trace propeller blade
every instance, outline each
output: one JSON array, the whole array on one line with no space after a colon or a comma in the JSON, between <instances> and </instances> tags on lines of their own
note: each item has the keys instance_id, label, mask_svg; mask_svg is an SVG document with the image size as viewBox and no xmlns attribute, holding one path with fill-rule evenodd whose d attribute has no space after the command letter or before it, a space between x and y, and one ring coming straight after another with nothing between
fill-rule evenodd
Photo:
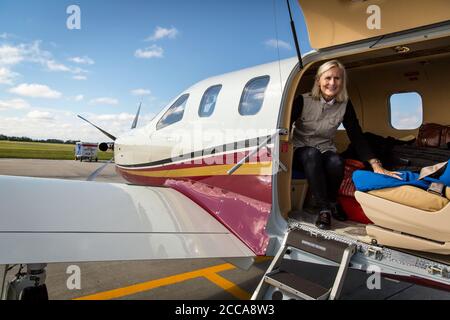
<instances>
[{"instance_id":1,"label":"propeller blade","mask_svg":"<svg viewBox=\"0 0 450 320\"><path fill-rule=\"evenodd\" d=\"M135 129L137 126L138 121L140 113L142 102L141 102L138 109L137 113L131 127L131 129Z\"/></svg>"},{"instance_id":2,"label":"propeller blade","mask_svg":"<svg viewBox=\"0 0 450 320\"><path fill-rule=\"evenodd\" d=\"M86 181L94 181L99 174L110 164L114 161L114 157L97 169L92 173L89 176Z\"/></svg>"},{"instance_id":3,"label":"propeller blade","mask_svg":"<svg viewBox=\"0 0 450 320\"><path fill-rule=\"evenodd\" d=\"M88 120L79 115L78 116L79 118L85 121L90 124L96 128L108 137L114 141L117 139L117 138L104 130L92 123Z\"/></svg>"}]
</instances>

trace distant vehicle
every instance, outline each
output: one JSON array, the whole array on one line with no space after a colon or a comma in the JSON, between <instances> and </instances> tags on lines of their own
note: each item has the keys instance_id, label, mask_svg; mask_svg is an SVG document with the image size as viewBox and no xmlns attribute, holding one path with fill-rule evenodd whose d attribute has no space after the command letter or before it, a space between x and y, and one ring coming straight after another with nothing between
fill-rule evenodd
<instances>
[{"instance_id":1,"label":"distant vehicle","mask_svg":"<svg viewBox=\"0 0 450 320\"><path fill-rule=\"evenodd\" d=\"M98 151L98 143L77 142L75 148L75 160L79 160L82 162L83 160L87 160L91 161L95 160L97 163L98 159L97 153Z\"/></svg>"}]
</instances>

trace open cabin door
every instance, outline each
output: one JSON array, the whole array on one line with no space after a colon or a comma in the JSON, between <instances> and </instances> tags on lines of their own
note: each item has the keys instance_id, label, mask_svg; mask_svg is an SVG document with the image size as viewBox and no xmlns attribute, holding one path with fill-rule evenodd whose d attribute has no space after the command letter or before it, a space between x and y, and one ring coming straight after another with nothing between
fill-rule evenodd
<instances>
[{"instance_id":1,"label":"open cabin door","mask_svg":"<svg viewBox=\"0 0 450 320\"><path fill-rule=\"evenodd\" d=\"M427 1L419 0L329 0L325 1L309 0L297 0L303 12L308 31L311 47L317 50L390 34L443 22L450 20L450 0L431 0Z\"/></svg>"}]
</instances>

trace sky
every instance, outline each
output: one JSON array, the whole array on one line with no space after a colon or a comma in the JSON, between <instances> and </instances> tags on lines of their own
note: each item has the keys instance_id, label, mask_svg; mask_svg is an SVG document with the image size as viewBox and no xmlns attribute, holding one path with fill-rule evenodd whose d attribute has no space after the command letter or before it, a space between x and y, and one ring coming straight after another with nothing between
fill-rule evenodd
<instances>
[{"instance_id":1,"label":"sky","mask_svg":"<svg viewBox=\"0 0 450 320\"><path fill-rule=\"evenodd\" d=\"M142 101L142 116L138 125L144 125L182 91L197 82L208 77L297 55L291 33L286 2L277 0L230 0L224 1L206 0L145 0L82 0L76 1L54 0L0 0L0 134L46 139L50 138L101 141L104 137L77 118L79 113L117 136L130 127L138 106ZM293 0L293 12L299 34L302 52L310 51L302 14L297 2ZM72 4L80 8L80 29L68 29L67 20L74 26L73 11L66 12Z\"/></svg>"},{"instance_id":2,"label":"sky","mask_svg":"<svg viewBox=\"0 0 450 320\"><path fill-rule=\"evenodd\" d=\"M402 130L405 129L414 129L419 128L423 121L423 103L422 98L419 93L412 92L407 93L401 93L393 94L390 98L391 124L394 128Z\"/></svg>"},{"instance_id":3,"label":"sky","mask_svg":"<svg viewBox=\"0 0 450 320\"><path fill-rule=\"evenodd\" d=\"M296 56L286 2L279 0L94 0L0 0L0 134L46 139L97 141L106 140L103 135L76 117L78 113L117 136L129 129L138 106L142 101L142 115L138 126L144 126L165 106L181 92L202 79L256 65ZM311 51L302 13L296 0L291 2L302 54ZM77 5L80 11L80 28L70 29L67 25L73 26L73 11L69 10L71 5ZM401 106L395 109L400 120L410 117L410 111Z\"/></svg>"}]
</instances>

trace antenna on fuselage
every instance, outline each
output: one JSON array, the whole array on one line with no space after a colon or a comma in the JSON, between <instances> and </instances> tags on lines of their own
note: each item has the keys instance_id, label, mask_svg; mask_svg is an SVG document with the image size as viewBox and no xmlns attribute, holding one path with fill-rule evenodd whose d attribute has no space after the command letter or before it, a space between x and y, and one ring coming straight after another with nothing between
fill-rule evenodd
<instances>
[{"instance_id":1,"label":"antenna on fuselage","mask_svg":"<svg viewBox=\"0 0 450 320\"><path fill-rule=\"evenodd\" d=\"M109 138L114 141L117 139L116 137L99 127L94 124L88 120L79 115L77 115L79 118L85 121L93 126L104 134Z\"/></svg>"},{"instance_id":2,"label":"antenna on fuselage","mask_svg":"<svg viewBox=\"0 0 450 320\"><path fill-rule=\"evenodd\" d=\"M138 121L139 117L142 104L142 102L141 102L138 108L138 110L135 117L131 127L131 129L135 129L137 126Z\"/></svg>"},{"instance_id":3,"label":"antenna on fuselage","mask_svg":"<svg viewBox=\"0 0 450 320\"><path fill-rule=\"evenodd\" d=\"M299 65L300 69L303 69L303 65L300 48L299 44L296 30L294 21L293 20L290 4L289 0L287 0L287 4L290 18L291 29L293 34L294 41L299 62Z\"/></svg>"},{"instance_id":4,"label":"antenna on fuselage","mask_svg":"<svg viewBox=\"0 0 450 320\"><path fill-rule=\"evenodd\" d=\"M94 181L99 174L110 164L114 161L114 155L112 158L103 165L96 170L91 174L89 176L86 181ZM93 126L104 134L109 138L115 142L117 138L94 124L88 120L79 115L77 115L78 117ZM108 149L108 144L106 143L102 143L99 145L99 149L105 153Z\"/></svg>"}]
</instances>

